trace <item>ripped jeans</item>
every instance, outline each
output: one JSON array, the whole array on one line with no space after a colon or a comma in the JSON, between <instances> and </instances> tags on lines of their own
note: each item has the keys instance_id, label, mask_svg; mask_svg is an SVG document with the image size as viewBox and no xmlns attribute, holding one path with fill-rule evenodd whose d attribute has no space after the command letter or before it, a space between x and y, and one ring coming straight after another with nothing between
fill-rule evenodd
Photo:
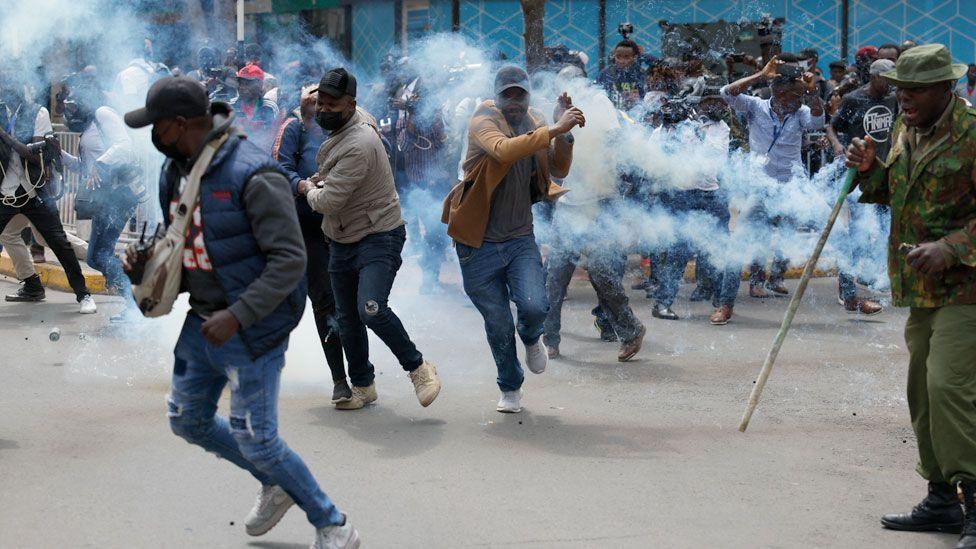
<instances>
[{"instance_id":1,"label":"ripped jeans","mask_svg":"<svg viewBox=\"0 0 976 549\"><path fill-rule=\"evenodd\" d=\"M277 433L277 405L280 376L287 341L256 359L252 359L240 336L236 335L220 348L206 342L200 332L203 319L192 313L187 316L175 352L176 357L171 392L168 398L168 412L171 428L175 434L249 472L263 485L276 485L284 489L305 512L309 522L317 528L341 524L344 517L321 489L302 459L286 445ZM231 397L229 422L216 414L219 397L229 382Z\"/></svg>"},{"instance_id":2,"label":"ripped jeans","mask_svg":"<svg viewBox=\"0 0 976 549\"><path fill-rule=\"evenodd\" d=\"M406 228L401 226L390 231L372 234L355 243L347 244L332 241L329 269L336 305L341 341L347 360L350 382L357 387L368 387L374 382L374 367L369 361L367 327L377 335L396 357L405 371L415 371L423 362L423 358L398 317L387 304L397 272L402 264L401 254L406 238Z\"/></svg>"}]
</instances>

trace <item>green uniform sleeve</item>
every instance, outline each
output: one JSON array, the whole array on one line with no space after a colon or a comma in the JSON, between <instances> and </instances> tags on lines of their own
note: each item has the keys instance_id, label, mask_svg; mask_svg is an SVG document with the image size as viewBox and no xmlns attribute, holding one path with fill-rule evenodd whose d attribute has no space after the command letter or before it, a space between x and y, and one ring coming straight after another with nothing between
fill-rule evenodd
<instances>
[{"instance_id":1,"label":"green uniform sleeve","mask_svg":"<svg viewBox=\"0 0 976 549\"><path fill-rule=\"evenodd\" d=\"M941 240L950 246L954 254L961 264L971 267L976 267L976 217L968 221L964 228L947 235ZM976 187L976 168L970 179L975 189Z\"/></svg>"},{"instance_id":2,"label":"green uniform sleeve","mask_svg":"<svg viewBox=\"0 0 976 549\"><path fill-rule=\"evenodd\" d=\"M872 167L867 172L859 172L855 177L854 183L861 189L862 194L858 201L862 203L870 203L886 205L890 205L890 192L888 182L888 169L883 166L880 161L876 161Z\"/></svg>"}]
</instances>

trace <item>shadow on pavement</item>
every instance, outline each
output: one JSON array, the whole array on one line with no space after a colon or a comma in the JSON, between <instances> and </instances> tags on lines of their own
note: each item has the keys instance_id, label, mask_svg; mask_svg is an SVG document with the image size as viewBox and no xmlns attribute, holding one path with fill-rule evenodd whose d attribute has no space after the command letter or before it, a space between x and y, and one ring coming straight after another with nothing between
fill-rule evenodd
<instances>
[{"instance_id":1,"label":"shadow on pavement","mask_svg":"<svg viewBox=\"0 0 976 549\"><path fill-rule=\"evenodd\" d=\"M534 414L526 408L519 414L506 414L485 426L485 432L493 436L509 440L514 444L530 446L554 454L573 457L590 457L614 459L634 459L643 460L654 459L656 454L677 452L666 440L671 437L667 431L645 427L640 429L602 424L568 424L558 416Z\"/></svg>"},{"instance_id":2,"label":"shadow on pavement","mask_svg":"<svg viewBox=\"0 0 976 549\"><path fill-rule=\"evenodd\" d=\"M341 411L329 406L314 408L309 411L318 419L312 424L340 428L356 439L377 447L376 457L397 459L425 453L438 445L443 437L444 420L433 418L416 419L399 415L392 409L381 404L368 406L359 411Z\"/></svg>"},{"instance_id":3,"label":"shadow on pavement","mask_svg":"<svg viewBox=\"0 0 976 549\"><path fill-rule=\"evenodd\" d=\"M264 549L307 549L308 544L281 542L257 541L252 541L248 543L249 547Z\"/></svg>"}]
</instances>

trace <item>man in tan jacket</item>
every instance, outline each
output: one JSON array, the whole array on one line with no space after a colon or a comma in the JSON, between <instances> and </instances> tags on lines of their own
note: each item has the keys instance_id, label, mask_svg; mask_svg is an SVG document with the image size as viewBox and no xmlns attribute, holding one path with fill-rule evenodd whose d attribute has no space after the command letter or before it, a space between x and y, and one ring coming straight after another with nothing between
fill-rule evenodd
<instances>
[{"instance_id":1,"label":"man in tan jacket","mask_svg":"<svg viewBox=\"0 0 976 549\"><path fill-rule=\"evenodd\" d=\"M529 108L530 93L527 74L521 68L509 65L498 70L494 85L495 99L483 102L473 115L468 132L468 152L464 164L464 180L453 189L445 202L443 219L448 225L448 234L455 240L465 291L484 318L488 342L498 370L497 382L502 394L496 410L509 413L519 412L523 372L516 353L514 324L509 302L515 301L518 319L517 331L526 349L526 365L534 373L542 373L547 365L547 353L541 338L548 309L542 260L533 232L532 204L541 200L555 200L563 191L550 180L550 175L561 178L567 176L571 164L573 139L568 131L585 123L583 113L572 105L566 93L559 99L554 116L556 124L546 126L542 113Z\"/></svg>"},{"instance_id":2,"label":"man in tan jacket","mask_svg":"<svg viewBox=\"0 0 976 549\"><path fill-rule=\"evenodd\" d=\"M329 134L317 154L318 171L312 178L298 182L297 193L306 196L312 209L324 214L323 231L331 243L329 271L336 304L341 341L347 360L353 396L350 400L335 403L338 409L359 409L377 399L373 366L370 362L366 327L370 328L389 348L409 375L421 405L426 407L438 396L441 387L434 365L425 360L408 335L400 320L387 304L396 273L402 264L401 254L406 234L389 161L374 121L356 108L356 78L341 68L331 70L322 78L318 91L316 121Z\"/></svg>"}]
</instances>

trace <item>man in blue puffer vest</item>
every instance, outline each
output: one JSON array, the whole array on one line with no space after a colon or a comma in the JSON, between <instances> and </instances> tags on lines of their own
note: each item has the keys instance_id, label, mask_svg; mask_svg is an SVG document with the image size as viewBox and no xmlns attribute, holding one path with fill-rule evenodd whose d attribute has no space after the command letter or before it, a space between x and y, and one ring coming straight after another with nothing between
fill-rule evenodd
<instances>
[{"instance_id":1,"label":"man in blue puffer vest","mask_svg":"<svg viewBox=\"0 0 976 549\"><path fill-rule=\"evenodd\" d=\"M134 129L151 125L153 145L168 158L161 173L160 197L164 212L178 204L181 187L205 145L223 136L227 137L201 178L199 203L192 215L184 253L181 289L190 293L190 310L175 349L175 364L168 404L171 427L176 434L250 472L262 485L256 503L245 522L247 534L259 536L273 528L292 504L297 503L317 530L313 548L358 548L358 534L320 488L302 459L277 436L277 394L289 335L302 316L306 295L303 280L306 256L289 184L278 163L233 126L233 112L226 103L210 103L203 85L191 79L170 77L158 81L148 92L145 107L125 114L125 123ZM232 390L229 422L216 415L218 399L228 381ZM137 258L130 247L125 265L129 271Z\"/></svg>"}]
</instances>

